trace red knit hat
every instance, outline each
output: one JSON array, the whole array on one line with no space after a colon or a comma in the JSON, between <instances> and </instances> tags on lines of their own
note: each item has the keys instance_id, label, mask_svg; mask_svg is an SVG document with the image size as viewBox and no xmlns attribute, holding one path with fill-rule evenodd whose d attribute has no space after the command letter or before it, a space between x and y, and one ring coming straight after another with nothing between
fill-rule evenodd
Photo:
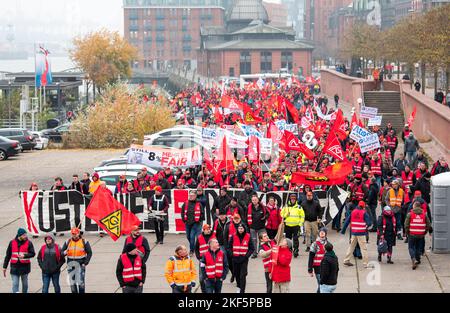
<instances>
[{"instance_id":1,"label":"red knit hat","mask_svg":"<svg viewBox=\"0 0 450 313\"><path fill-rule=\"evenodd\" d=\"M365 208L366 207L366 203L363 201L359 201L358 206L362 208Z\"/></svg>"}]
</instances>

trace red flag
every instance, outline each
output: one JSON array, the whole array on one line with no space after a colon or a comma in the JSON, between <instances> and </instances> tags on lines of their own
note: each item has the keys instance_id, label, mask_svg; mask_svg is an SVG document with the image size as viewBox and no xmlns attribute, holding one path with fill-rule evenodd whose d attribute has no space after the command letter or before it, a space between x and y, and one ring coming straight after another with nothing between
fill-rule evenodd
<instances>
[{"instance_id":1,"label":"red flag","mask_svg":"<svg viewBox=\"0 0 450 313\"><path fill-rule=\"evenodd\" d=\"M341 145L335 133L334 132L330 132L323 148L323 152L329 154L338 159L342 161L344 160L344 153L342 149Z\"/></svg>"},{"instance_id":2,"label":"red flag","mask_svg":"<svg viewBox=\"0 0 450 313\"><path fill-rule=\"evenodd\" d=\"M114 241L117 241L121 235L126 235L130 234L133 227L141 224L140 220L124 206L113 197L110 191L106 188L100 187L94 194L87 209L86 210L85 215L96 222L101 228L107 232Z\"/></svg>"},{"instance_id":3,"label":"red flag","mask_svg":"<svg viewBox=\"0 0 450 313\"><path fill-rule=\"evenodd\" d=\"M234 156L227 144L226 137L224 135L221 146L219 148L216 152L216 157L215 162L219 162L219 163L216 168L218 172L222 170L223 169L229 170L234 169Z\"/></svg>"},{"instance_id":4,"label":"red flag","mask_svg":"<svg viewBox=\"0 0 450 313\"><path fill-rule=\"evenodd\" d=\"M345 122L343 114L341 110L339 109L336 115L336 118L330 133L334 133L340 138L338 139L344 140L347 136L346 130L345 127Z\"/></svg>"},{"instance_id":5,"label":"red flag","mask_svg":"<svg viewBox=\"0 0 450 313\"><path fill-rule=\"evenodd\" d=\"M248 158L250 162L257 161L255 162L259 162L260 156L260 145L259 138L255 136L250 136L248 140Z\"/></svg>"},{"instance_id":6,"label":"red flag","mask_svg":"<svg viewBox=\"0 0 450 313\"><path fill-rule=\"evenodd\" d=\"M352 115L351 125L351 129L353 129L354 126L359 124L358 119L356 115L356 113L355 111Z\"/></svg>"},{"instance_id":7,"label":"red flag","mask_svg":"<svg viewBox=\"0 0 450 313\"><path fill-rule=\"evenodd\" d=\"M243 104L243 108L244 116L243 122L246 124L256 124L261 123L264 121L258 116L257 116L249 106L245 104Z\"/></svg>"},{"instance_id":8,"label":"red flag","mask_svg":"<svg viewBox=\"0 0 450 313\"><path fill-rule=\"evenodd\" d=\"M307 184L314 186L317 185L338 185L344 183L347 177L352 171L352 165L349 161L345 160L345 161L337 163L333 165L326 168L323 173L317 172L297 172L292 174L291 183L294 183L298 185Z\"/></svg>"},{"instance_id":9,"label":"red flag","mask_svg":"<svg viewBox=\"0 0 450 313\"><path fill-rule=\"evenodd\" d=\"M309 159L314 159L315 155L314 152L307 148L305 144L300 141L294 134L290 132L285 130L284 132L285 134L286 153L292 150L294 151L298 151L302 153Z\"/></svg>"},{"instance_id":10,"label":"red flag","mask_svg":"<svg viewBox=\"0 0 450 313\"><path fill-rule=\"evenodd\" d=\"M285 136L284 132L280 131L273 121L272 120L269 124L268 130L267 133L267 138L271 138L274 143L278 143L279 149L281 150L285 150L285 141L284 136Z\"/></svg>"},{"instance_id":11,"label":"red flag","mask_svg":"<svg viewBox=\"0 0 450 313\"><path fill-rule=\"evenodd\" d=\"M415 106L413 110L413 111L408 119L407 125L408 123L408 125L410 129L415 119L417 111L417 106Z\"/></svg>"},{"instance_id":12,"label":"red flag","mask_svg":"<svg viewBox=\"0 0 450 313\"><path fill-rule=\"evenodd\" d=\"M301 119L301 127L305 129L308 129L311 125L310 121L304 116Z\"/></svg>"},{"instance_id":13,"label":"red flag","mask_svg":"<svg viewBox=\"0 0 450 313\"><path fill-rule=\"evenodd\" d=\"M214 115L216 124L219 123L223 122L223 116L220 112L220 110L218 106L217 105L215 106Z\"/></svg>"},{"instance_id":14,"label":"red flag","mask_svg":"<svg viewBox=\"0 0 450 313\"><path fill-rule=\"evenodd\" d=\"M298 124L300 119L299 117L299 113L298 111L292 103L288 100L282 97L280 97L282 100L282 104L283 102L284 106L290 114L294 123Z\"/></svg>"},{"instance_id":15,"label":"red flag","mask_svg":"<svg viewBox=\"0 0 450 313\"><path fill-rule=\"evenodd\" d=\"M186 112L184 112L184 123L187 127L188 126L190 125L188 121Z\"/></svg>"},{"instance_id":16,"label":"red flag","mask_svg":"<svg viewBox=\"0 0 450 313\"><path fill-rule=\"evenodd\" d=\"M226 96L223 96L221 101L221 105L224 111L223 111L226 115L231 113L233 112L237 112L237 113L242 115L243 108L243 104L238 100L230 97L231 96L224 95Z\"/></svg>"}]
</instances>

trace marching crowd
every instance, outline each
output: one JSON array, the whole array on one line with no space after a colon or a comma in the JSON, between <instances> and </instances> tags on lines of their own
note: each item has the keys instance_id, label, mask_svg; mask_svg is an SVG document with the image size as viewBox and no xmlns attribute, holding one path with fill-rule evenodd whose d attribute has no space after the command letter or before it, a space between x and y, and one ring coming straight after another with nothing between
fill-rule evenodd
<instances>
[{"instance_id":1,"label":"marching crowd","mask_svg":"<svg viewBox=\"0 0 450 313\"><path fill-rule=\"evenodd\" d=\"M164 244L164 224L170 204L162 191L170 189L190 189L188 201L182 206L181 218L185 225L188 246L179 245L166 263L164 276L174 293L188 293L193 291L198 280L203 293L221 293L223 281L229 276L236 284L237 292L245 293L249 259L261 257L268 292L288 292L291 279L291 260L299 256L301 237L308 256L308 273L317 279L318 292L333 292L336 288L339 269L339 263L332 244L327 239L328 230L322 222L324 212L310 185L298 185L291 181L293 172L321 172L336 161L333 156L323 153L322 148L334 122L317 118L317 109L324 114L332 114L336 110L328 107L328 100L318 95L320 88L305 85L287 86L282 84L274 88L260 90L230 89L227 93L251 106L263 122L254 127L263 132L265 124L280 118L292 119L297 113L296 121L312 112L315 123L311 127L320 143L311 160L295 150L281 155L279 165L273 170L264 173L259 162L250 162L246 159L235 161L233 169L222 169L218 174L206 165L183 170L167 168L151 176L144 166L135 180L129 181L122 175L115 189L116 194L134 193L152 189L156 193L149 199L148 206L152 211L164 213L153 218L157 244ZM407 124L402 130L395 130L389 122L384 130L377 126L369 128L380 137L381 148L362 154L358 145L349 135L352 125L359 122L345 120L347 135L340 143L347 159L352 165L352 172L341 187L348 191L349 197L333 220L331 228L344 234L350 226L350 244L343 265L352 266L351 256L362 259L365 267L369 267L367 244L369 232L377 232L378 262L386 255L388 264L393 264L393 248L399 239L407 242L413 270L417 268L425 251L425 235L432 232L430 206L430 177L450 170L443 157L431 166ZM92 250L77 228L71 230L72 237L60 248L51 234L45 236L43 245L37 254L38 263L42 271L43 291L47 293L52 280L56 292L60 292L59 277L62 265L67 261L72 293L85 292L85 270L92 256ZM146 277L146 266L150 253L149 242L136 227L126 240L116 271L117 280L124 293L141 293ZM220 103L221 93L219 88L185 90L173 100L174 110L188 109L189 103L204 109L203 127L231 125L239 121L239 116L232 114L226 116L210 111ZM13 285L13 292L18 292L20 279L25 293L31 260L37 255L25 230L19 229L16 236L9 244L3 266L4 276L9 264ZM97 174L84 173L81 181L76 174L70 186L66 187L60 177L56 178L51 190L76 190L85 195L92 195L97 189L106 187ZM217 188L221 191L211 207L212 225L205 224L205 188ZM257 192L289 191L288 202L284 205L269 197L266 203L261 203ZM278 112L267 100L280 94L293 104L295 111ZM230 188L244 189L232 198L228 192ZM399 135L404 143L404 150L398 153ZM29 190L41 190L34 182ZM198 270L193 262L194 254L199 264ZM312 187L326 190L327 186L316 185ZM298 138L305 131L300 126ZM381 214L377 214L377 207L381 205ZM338 108L339 96L334 103Z\"/></svg>"}]
</instances>

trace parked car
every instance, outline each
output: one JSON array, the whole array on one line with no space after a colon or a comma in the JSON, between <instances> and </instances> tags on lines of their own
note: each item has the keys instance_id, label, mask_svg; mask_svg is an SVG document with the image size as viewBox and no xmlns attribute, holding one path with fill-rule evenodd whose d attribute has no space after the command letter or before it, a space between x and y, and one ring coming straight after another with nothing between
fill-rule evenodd
<instances>
[{"instance_id":1,"label":"parked car","mask_svg":"<svg viewBox=\"0 0 450 313\"><path fill-rule=\"evenodd\" d=\"M36 145L37 144L35 139L31 133L27 130L22 128L2 128L4 129L0 129L0 136L2 136L12 140L16 140L20 142L21 148L24 150L33 150Z\"/></svg>"},{"instance_id":2,"label":"parked car","mask_svg":"<svg viewBox=\"0 0 450 313\"><path fill-rule=\"evenodd\" d=\"M107 171L109 170L105 171L97 172L99 175L100 180L105 182L107 187L110 191L114 193L115 189L116 186L119 181L120 175L126 175L126 179L129 181L133 180L137 178L137 172L131 171L127 172L123 171Z\"/></svg>"},{"instance_id":3,"label":"parked car","mask_svg":"<svg viewBox=\"0 0 450 313\"><path fill-rule=\"evenodd\" d=\"M201 139L202 133L202 127L181 125L166 129L151 135L145 135L143 145L148 146L154 145L153 141L158 138L163 137L197 137Z\"/></svg>"},{"instance_id":4,"label":"parked car","mask_svg":"<svg viewBox=\"0 0 450 313\"><path fill-rule=\"evenodd\" d=\"M95 173L96 172L114 171L125 172L130 172L137 173L141 171L143 167L146 167L149 175L154 175L158 172L155 169L147 167L147 166L139 164L128 164L128 166L125 162L125 164L112 165L106 166L101 166L94 168Z\"/></svg>"},{"instance_id":5,"label":"parked car","mask_svg":"<svg viewBox=\"0 0 450 313\"><path fill-rule=\"evenodd\" d=\"M8 159L8 158L16 155L19 154L22 148L18 140L12 140L2 136L0 136L0 161L2 161Z\"/></svg>"},{"instance_id":6,"label":"parked car","mask_svg":"<svg viewBox=\"0 0 450 313\"><path fill-rule=\"evenodd\" d=\"M46 149L48 146L49 142L49 138L41 134L43 133L39 132L33 132L33 131L29 133L32 134L36 141L36 144L35 149L42 150Z\"/></svg>"},{"instance_id":7,"label":"parked car","mask_svg":"<svg viewBox=\"0 0 450 313\"><path fill-rule=\"evenodd\" d=\"M64 124L55 128L42 130L41 133L45 136L49 138L49 141L56 142L61 142L62 140L62 136L67 133L69 132L69 130L70 124Z\"/></svg>"}]
</instances>

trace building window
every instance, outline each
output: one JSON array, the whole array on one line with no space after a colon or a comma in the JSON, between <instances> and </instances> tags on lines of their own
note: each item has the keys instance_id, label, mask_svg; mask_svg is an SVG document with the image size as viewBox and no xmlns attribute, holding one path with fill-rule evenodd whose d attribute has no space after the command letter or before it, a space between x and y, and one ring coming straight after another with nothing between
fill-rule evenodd
<instances>
[{"instance_id":1,"label":"building window","mask_svg":"<svg viewBox=\"0 0 450 313\"><path fill-rule=\"evenodd\" d=\"M241 52L240 55L240 73L241 75L246 74L251 74L251 57L250 52Z\"/></svg>"},{"instance_id":2,"label":"building window","mask_svg":"<svg viewBox=\"0 0 450 313\"><path fill-rule=\"evenodd\" d=\"M234 77L235 76L235 72L234 67L230 67L229 70L229 75L230 77Z\"/></svg>"},{"instance_id":3,"label":"building window","mask_svg":"<svg viewBox=\"0 0 450 313\"><path fill-rule=\"evenodd\" d=\"M293 69L293 53L291 52L282 52L281 55L281 68L285 68L289 71Z\"/></svg>"},{"instance_id":4,"label":"building window","mask_svg":"<svg viewBox=\"0 0 450 313\"><path fill-rule=\"evenodd\" d=\"M138 31L130 31L130 38L133 39L137 39L138 37Z\"/></svg>"},{"instance_id":5,"label":"building window","mask_svg":"<svg viewBox=\"0 0 450 313\"><path fill-rule=\"evenodd\" d=\"M261 72L264 73L268 73L272 72L272 53L270 52L261 52L260 57L261 55Z\"/></svg>"}]
</instances>

